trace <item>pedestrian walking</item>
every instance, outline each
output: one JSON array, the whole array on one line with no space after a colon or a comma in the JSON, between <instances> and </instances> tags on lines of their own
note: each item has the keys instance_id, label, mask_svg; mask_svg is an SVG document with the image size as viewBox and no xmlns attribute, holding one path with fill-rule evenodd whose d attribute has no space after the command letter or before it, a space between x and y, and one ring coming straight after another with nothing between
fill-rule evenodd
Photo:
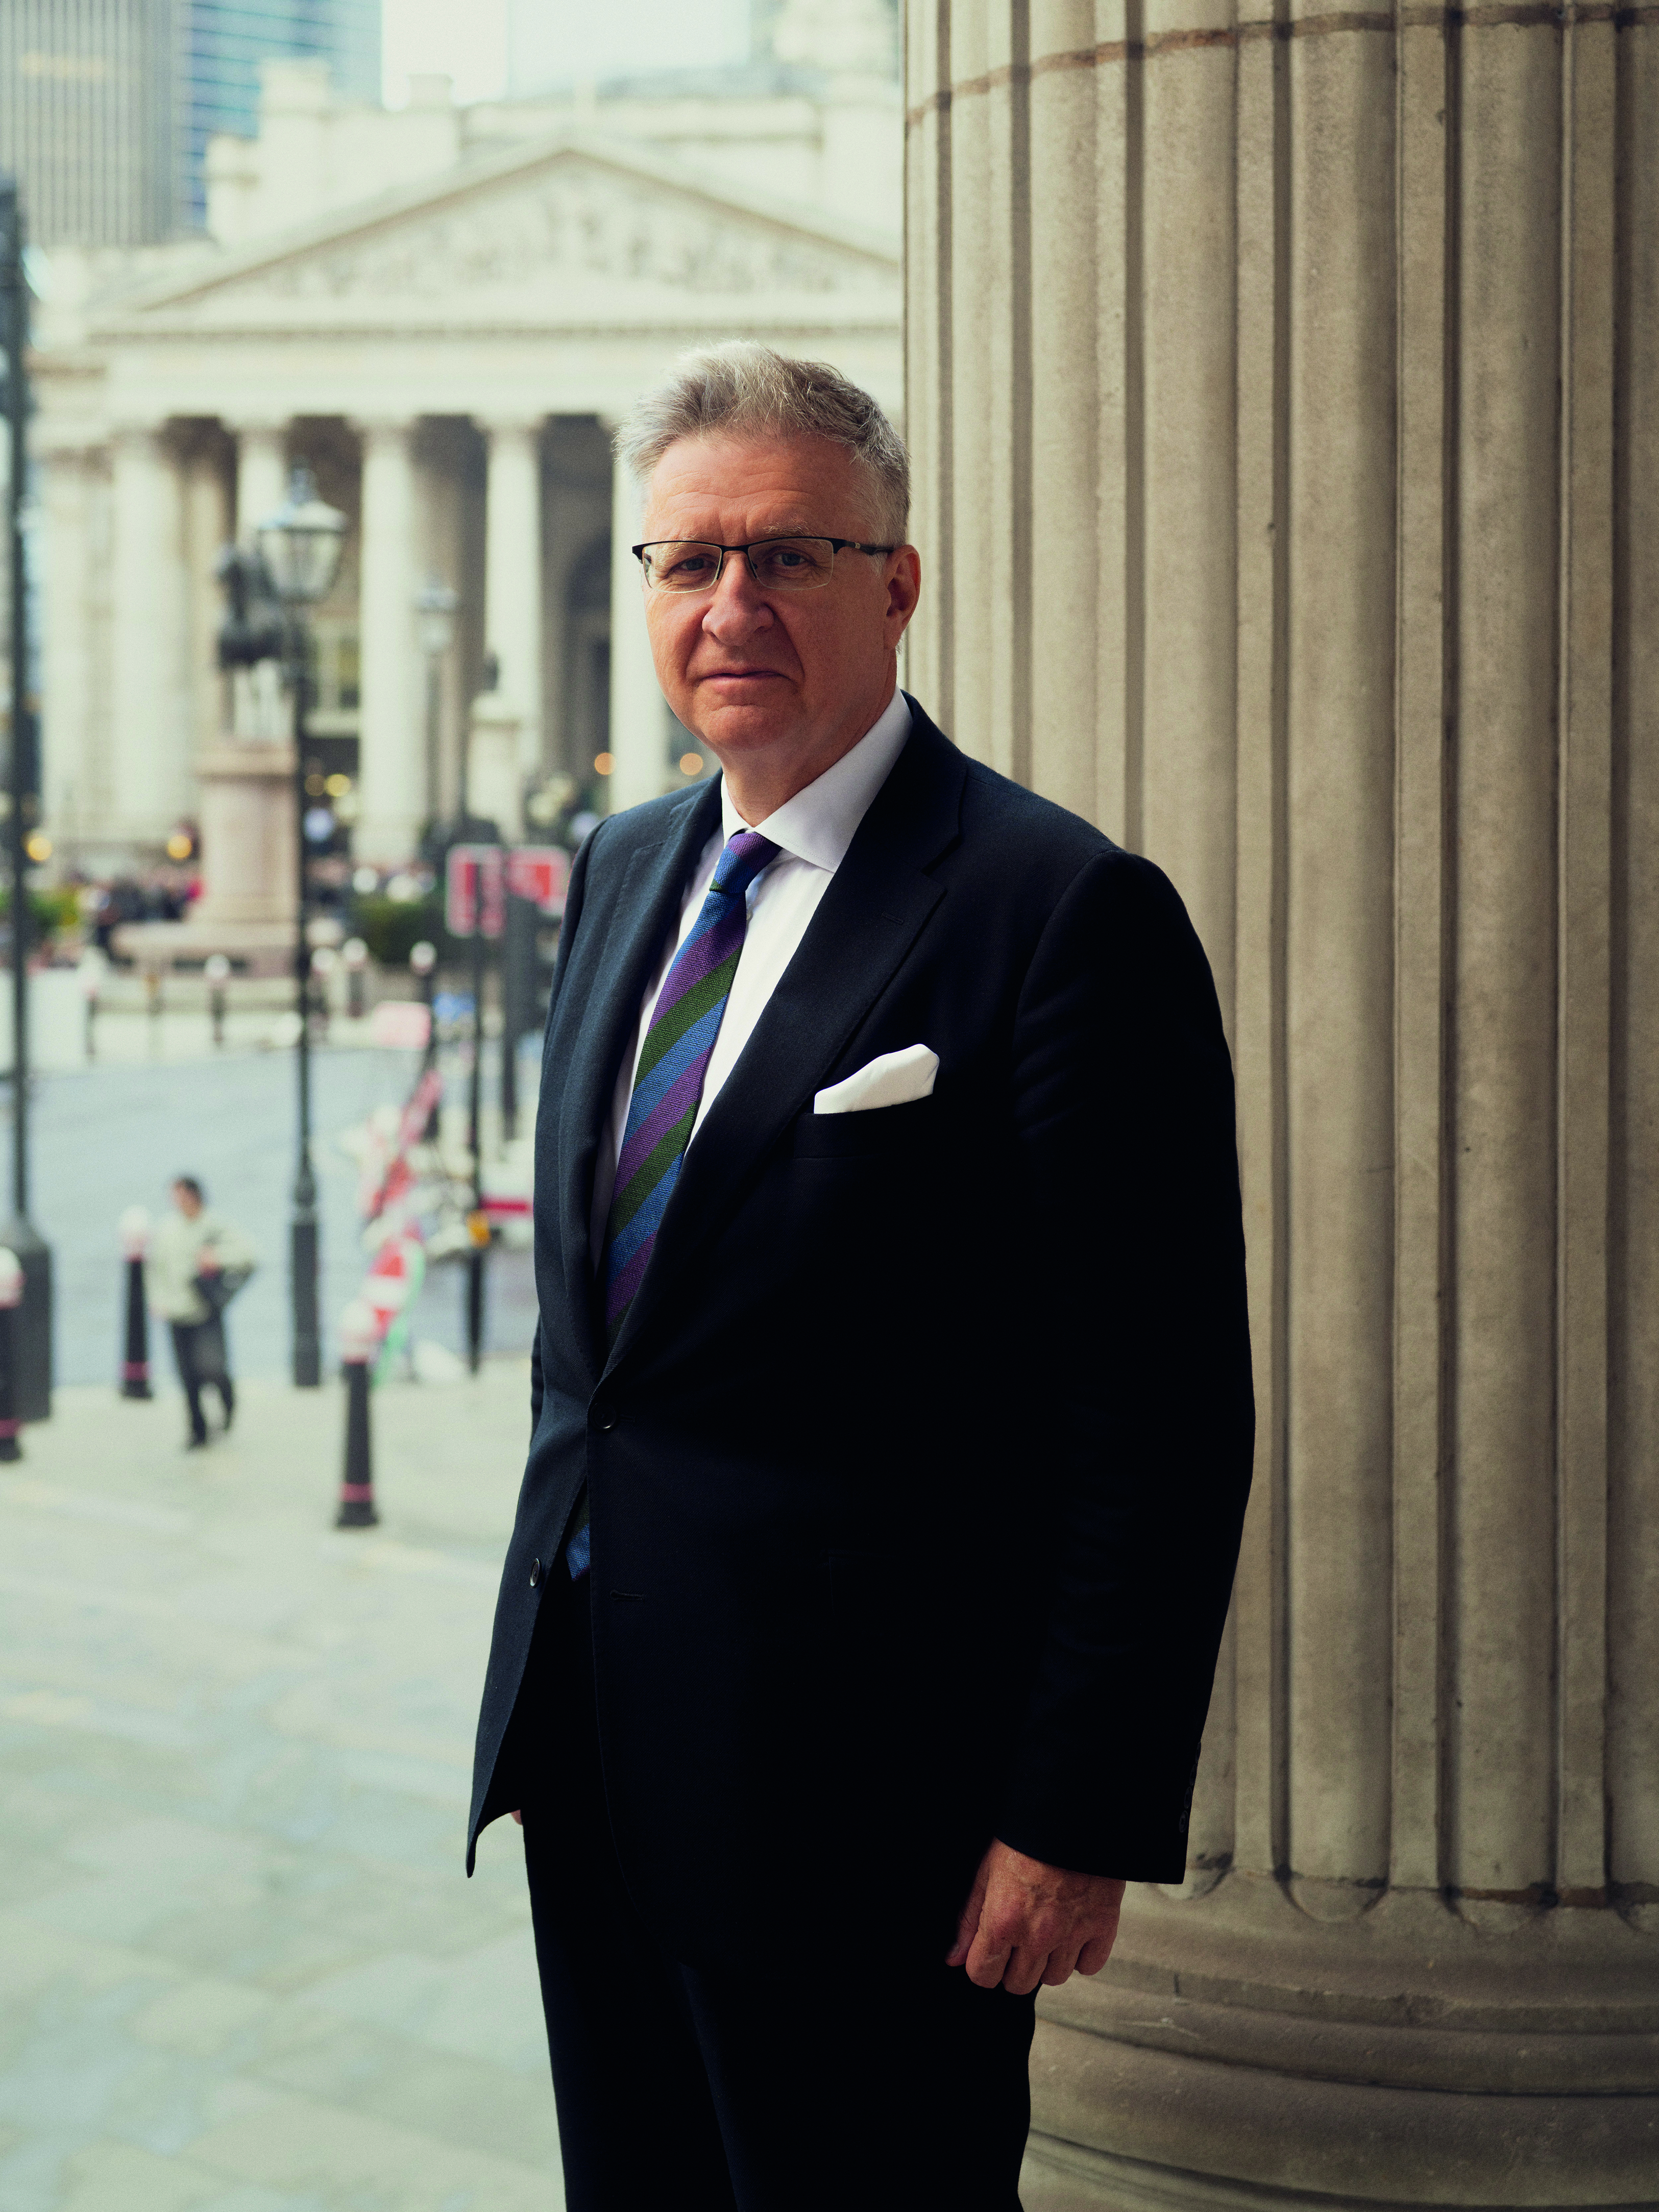
<instances>
[{"instance_id":1,"label":"pedestrian walking","mask_svg":"<svg viewBox=\"0 0 1659 2212\"><path fill-rule=\"evenodd\" d=\"M175 1209L157 1229L148 1261L149 1310L170 1325L175 1360L188 1405L190 1432L185 1449L201 1449L210 1439L202 1401L204 1389L210 1386L218 1393L223 1413L222 1431L228 1431L234 1416L234 1396L223 1322L224 1309L252 1273L256 1258L245 1236L223 1215L208 1206L202 1182L192 1176L179 1176L171 1186Z\"/></svg>"}]
</instances>

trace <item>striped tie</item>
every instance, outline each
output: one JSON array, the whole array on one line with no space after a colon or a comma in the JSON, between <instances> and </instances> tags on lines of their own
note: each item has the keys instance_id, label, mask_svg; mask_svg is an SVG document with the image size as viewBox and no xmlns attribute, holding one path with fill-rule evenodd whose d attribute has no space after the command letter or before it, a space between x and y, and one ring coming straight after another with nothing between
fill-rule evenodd
<instances>
[{"instance_id":1,"label":"striped tie","mask_svg":"<svg viewBox=\"0 0 1659 2212\"><path fill-rule=\"evenodd\" d=\"M739 831L726 844L697 920L672 963L655 1006L638 1064L617 1173L607 1231L605 1262L606 1339L613 1342L641 1281L690 1136L746 931L748 886L781 848L753 831Z\"/></svg>"}]
</instances>

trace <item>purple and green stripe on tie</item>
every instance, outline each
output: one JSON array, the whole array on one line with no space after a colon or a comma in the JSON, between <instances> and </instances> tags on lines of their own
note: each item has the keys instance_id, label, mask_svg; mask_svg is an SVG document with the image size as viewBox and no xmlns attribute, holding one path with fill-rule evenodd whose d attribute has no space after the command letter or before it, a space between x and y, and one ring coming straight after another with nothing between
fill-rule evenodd
<instances>
[{"instance_id":1,"label":"purple and green stripe on tie","mask_svg":"<svg viewBox=\"0 0 1659 2212\"><path fill-rule=\"evenodd\" d=\"M657 1000L637 1066L608 1221L605 1260L605 1318L608 1340L614 1340L641 1281L694 1126L708 1070L743 945L747 920L746 893L750 884L781 848L754 831L741 831L726 842L696 922L673 961Z\"/></svg>"}]
</instances>

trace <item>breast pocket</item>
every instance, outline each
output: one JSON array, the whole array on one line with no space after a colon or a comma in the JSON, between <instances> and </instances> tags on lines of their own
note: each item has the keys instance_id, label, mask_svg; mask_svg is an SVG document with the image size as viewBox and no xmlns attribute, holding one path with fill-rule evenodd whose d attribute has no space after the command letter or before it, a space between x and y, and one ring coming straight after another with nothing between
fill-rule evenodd
<instances>
[{"instance_id":1,"label":"breast pocket","mask_svg":"<svg viewBox=\"0 0 1659 2212\"><path fill-rule=\"evenodd\" d=\"M900 1104L839 1115L804 1114L796 1121L792 1145L792 1155L797 1161L830 1161L925 1155L946 1139L947 1127L933 1097Z\"/></svg>"}]
</instances>

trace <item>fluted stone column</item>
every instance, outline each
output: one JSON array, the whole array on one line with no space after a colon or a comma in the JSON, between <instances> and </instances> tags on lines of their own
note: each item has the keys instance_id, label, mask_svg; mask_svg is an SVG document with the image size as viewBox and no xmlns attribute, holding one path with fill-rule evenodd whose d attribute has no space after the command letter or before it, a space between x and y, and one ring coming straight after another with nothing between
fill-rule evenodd
<instances>
[{"instance_id":1,"label":"fluted stone column","mask_svg":"<svg viewBox=\"0 0 1659 2212\"><path fill-rule=\"evenodd\" d=\"M42 605L42 769L46 824L59 851L70 859L107 813L109 764L94 739L94 626L93 608L96 486L94 455L86 449L64 446L46 453L41 474L45 530Z\"/></svg>"},{"instance_id":2,"label":"fluted stone column","mask_svg":"<svg viewBox=\"0 0 1659 2212\"><path fill-rule=\"evenodd\" d=\"M414 849L423 811L423 744L421 723L421 666L415 632L414 596L418 586L415 557L415 480L409 423L372 423L362 430L360 611L361 696L359 799L361 813L353 843L358 854L373 863L396 864L408 860Z\"/></svg>"},{"instance_id":3,"label":"fluted stone column","mask_svg":"<svg viewBox=\"0 0 1659 2212\"><path fill-rule=\"evenodd\" d=\"M912 640L912 682L963 744L1160 861L1182 889L1212 958L1236 1058L1260 1422L1255 1487L1201 1767L1184 1889L1134 1891L1113 1966L1042 1999L1028 2212L1097 2207L1659 2206L1659 13L1511 6L1357 11L1305 3L1253 16L1223 0L908 1L908 411L927 590Z\"/></svg>"},{"instance_id":4,"label":"fluted stone column","mask_svg":"<svg viewBox=\"0 0 1659 2212\"><path fill-rule=\"evenodd\" d=\"M659 796L669 783L665 754L667 708L657 681L645 619L641 568L630 548L641 541L642 490L619 458L613 464L609 728L612 763L608 805L614 811Z\"/></svg>"},{"instance_id":5,"label":"fluted stone column","mask_svg":"<svg viewBox=\"0 0 1659 2212\"><path fill-rule=\"evenodd\" d=\"M142 845L162 845L188 804L190 708L185 665L186 602L181 477L173 454L156 428L126 425L113 435L112 465L111 797L113 835Z\"/></svg>"},{"instance_id":6,"label":"fluted stone column","mask_svg":"<svg viewBox=\"0 0 1659 2212\"><path fill-rule=\"evenodd\" d=\"M485 620L486 650L496 658L498 706L507 710L516 726L516 757L508 765L514 790L501 793L516 819L520 786L540 764L543 702L543 596L539 423L501 422L487 426L488 467L486 501Z\"/></svg>"},{"instance_id":7,"label":"fluted stone column","mask_svg":"<svg viewBox=\"0 0 1659 2212\"><path fill-rule=\"evenodd\" d=\"M248 422L233 426L235 441L234 535L240 546L252 548L258 524L283 506L289 477L285 425ZM283 688L280 671L276 662L267 661L234 672L231 681L232 732L237 738L270 744L291 743L291 708Z\"/></svg>"}]
</instances>

